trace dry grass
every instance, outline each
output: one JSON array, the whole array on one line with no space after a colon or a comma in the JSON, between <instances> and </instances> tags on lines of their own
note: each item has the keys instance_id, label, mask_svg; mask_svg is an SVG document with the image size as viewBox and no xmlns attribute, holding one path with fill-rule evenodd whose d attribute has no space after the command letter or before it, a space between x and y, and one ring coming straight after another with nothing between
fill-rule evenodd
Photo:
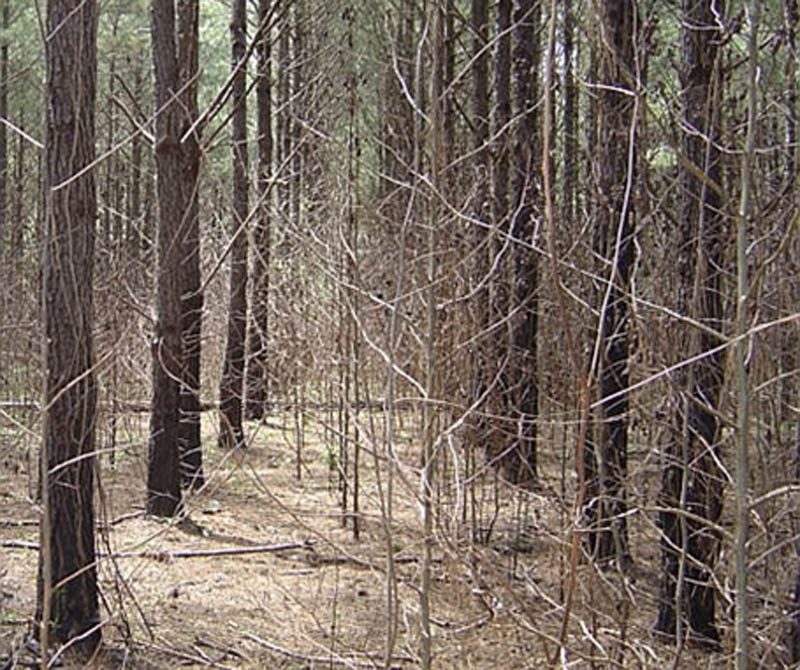
<instances>
[{"instance_id":1,"label":"dry grass","mask_svg":"<svg viewBox=\"0 0 800 670\"><path fill-rule=\"evenodd\" d=\"M209 424L206 452L207 487L186 499L187 519L175 524L145 517L142 512L147 450L141 443L142 427L131 421L132 447L119 450L115 469L102 460L100 540L102 551L117 556L100 558L107 652L97 667L160 668L187 666L246 669L287 668L382 667L390 613L398 626L391 667L417 668L420 640L419 591L423 535L416 497L418 454L409 440L401 441L394 490L392 524L383 523L380 497L386 493L385 462L366 449L362 456L360 539L354 542L351 529L343 526L338 490L329 484L329 459L321 439L309 430L299 481L294 475L296 452L288 418L275 416L267 426L251 426L252 447L241 453L219 453ZM537 493L514 490L489 474L474 482L476 521L493 532L488 543L472 543L460 518L456 488L442 479L432 595L435 668L547 668L549 660L567 668L659 668L674 665L674 649L651 636L658 582L658 546L651 516L640 511L630 517L637 566L630 575L598 571L585 561L579 564L564 651L556 653L565 611L570 509L559 502L557 473ZM0 547L0 651L21 638L34 609L37 554L32 550ZM29 479L18 452L0 461L0 493L4 521L30 521L29 525L0 526L0 541L37 541L37 510L28 497ZM728 667L730 648L721 654L707 654L687 647L675 667ZM397 568L394 608L387 608L387 545L392 544ZM208 556L202 552L289 544L298 546L276 551ZM555 459L543 468L558 473ZM644 488L647 467L637 474Z\"/></svg>"}]
</instances>

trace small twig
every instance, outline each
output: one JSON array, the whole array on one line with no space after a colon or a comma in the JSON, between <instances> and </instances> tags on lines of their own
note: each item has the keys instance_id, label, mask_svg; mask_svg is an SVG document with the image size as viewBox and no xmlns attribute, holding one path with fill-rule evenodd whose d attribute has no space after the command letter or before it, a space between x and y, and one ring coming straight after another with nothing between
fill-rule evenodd
<instances>
[{"instance_id":1,"label":"small twig","mask_svg":"<svg viewBox=\"0 0 800 670\"><path fill-rule=\"evenodd\" d=\"M201 664L204 666L209 666L223 668L230 668L232 667L212 660L207 660L199 656L175 649L150 643L144 643L134 642L134 645L137 646L150 649L171 655L191 664Z\"/></svg>"},{"instance_id":2,"label":"small twig","mask_svg":"<svg viewBox=\"0 0 800 670\"><path fill-rule=\"evenodd\" d=\"M38 543L34 542L21 541L17 540L7 540L0 542L0 547L6 548L10 548L29 549L38 551L40 547Z\"/></svg>"},{"instance_id":3,"label":"small twig","mask_svg":"<svg viewBox=\"0 0 800 670\"><path fill-rule=\"evenodd\" d=\"M251 633L244 633L245 638L254 642L265 648L289 657L304 661L315 663L343 665L354 667L373 668L377 668L382 667L378 661L366 663L356 660L352 657L338 656L319 656L297 652L278 646ZM409 657L402 657L404 658L392 657L396 660L403 662L415 662ZM387 667L396 670L402 670L402 665L390 665ZM366 657L374 656L377 660L382 654L377 652L374 654L365 654Z\"/></svg>"},{"instance_id":4,"label":"small twig","mask_svg":"<svg viewBox=\"0 0 800 670\"><path fill-rule=\"evenodd\" d=\"M34 520L22 520L4 519L0 519L0 528L26 527L29 526L38 526L39 522L38 519Z\"/></svg>"},{"instance_id":5,"label":"small twig","mask_svg":"<svg viewBox=\"0 0 800 670\"><path fill-rule=\"evenodd\" d=\"M0 519L0 528L34 527L39 525L39 519L27 520ZM145 510L140 510L134 512L128 513L114 519L109 522L98 522L97 526L101 528L113 527L126 520L145 515Z\"/></svg>"},{"instance_id":6,"label":"small twig","mask_svg":"<svg viewBox=\"0 0 800 670\"><path fill-rule=\"evenodd\" d=\"M112 527L117 525L127 520L145 515L145 510L140 510L124 514L106 523L98 524L104 527Z\"/></svg>"},{"instance_id":7,"label":"small twig","mask_svg":"<svg viewBox=\"0 0 800 670\"><path fill-rule=\"evenodd\" d=\"M231 646L225 646L211 642L196 635L195 640L195 646L202 646L222 652L227 655L234 656L242 660L247 661L251 660L246 655L240 652Z\"/></svg>"}]
</instances>

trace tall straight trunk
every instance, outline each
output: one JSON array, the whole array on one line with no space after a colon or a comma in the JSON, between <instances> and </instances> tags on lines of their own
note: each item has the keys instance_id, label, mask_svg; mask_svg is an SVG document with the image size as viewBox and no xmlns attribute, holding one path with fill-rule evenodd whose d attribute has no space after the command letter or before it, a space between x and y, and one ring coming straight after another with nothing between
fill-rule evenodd
<instances>
[{"instance_id":1,"label":"tall straight trunk","mask_svg":"<svg viewBox=\"0 0 800 670\"><path fill-rule=\"evenodd\" d=\"M139 259L145 249L144 240L142 203L141 192L142 178L144 169L143 160L143 140L137 133L131 142L131 155L126 214L127 222L127 230L126 239L129 257L134 260ZM134 92L138 95L142 90L143 69L141 61L137 58L135 62L135 71L133 76L134 84ZM135 126L130 130L136 132Z\"/></svg>"},{"instance_id":2,"label":"tall straight trunk","mask_svg":"<svg viewBox=\"0 0 800 670\"><path fill-rule=\"evenodd\" d=\"M291 171L290 158L292 150L291 135L291 34L292 25L291 11L287 11L279 25L278 54L278 103L277 133L278 153L276 164L281 168L280 180L276 190L277 196L277 206L276 211L280 212L281 219L280 224L284 230L289 217L291 196L291 191L289 175ZM283 231L280 235L281 241L279 250L283 256L286 250L286 235Z\"/></svg>"},{"instance_id":3,"label":"tall straight trunk","mask_svg":"<svg viewBox=\"0 0 800 670\"><path fill-rule=\"evenodd\" d=\"M790 194L794 194L794 185L797 169L797 98L796 73L798 10L797 0L784 0L783 7L784 32L787 50L786 57L784 102L786 109L784 181ZM795 560L797 561L789 637L789 657L792 664L800 663L800 541L795 541ZM781 340L781 371L793 370L796 355L797 338L788 332ZM782 421L786 420L793 394L793 385L784 381L782 385L779 417ZM794 479L800 479L800 422L797 422L794 459L795 463Z\"/></svg>"},{"instance_id":4,"label":"tall straight trunk","mask_svg":"<svg viewBox=\"0 0 800 670\"><path fill-rule=\"evenodd\" d=\"M599 19L601 39L600 72L602 87L598 94L598 128L601 151L597 153L598 205L595 213L593 251L606 265L605 282L599 290L600 321L594 363L600 392L599 425L595 438L586 447L587 518L592 525L587 537L590 549L598 561L606 561L615 558L627 560L629 556L626 519L626 490L628 439L629 330L629 308L628 295L633 265L633 223L632 198L635 180L635 164L632 132L635 110L634 100L636 81L635 47L637 24L636 5L633 0L615 0L602 3Z\"/></svg>"},{"instance_id":5,"label":"tall straight trunk","mask_svg":"<svg viewBox=\"0 0 800 670\"><path fill-rule=\"evenodd\" d=\"M242 402L245 356L245 340L247 321L247 257L248 253L247 236L244 226L248 213L248 169L246 83L246 65L244 61L246 49L246 0L234 0L230 27L232 40L232 60L234 71L232 86L233 121L233 215L231 221L231 232L232 238L227 341L220 391L220 416L219 437L220 447L227 448L245 446L242 424Z\"/></svg>"},{"instance_id":6,"label":"tall straight trunk","mask_svg":"<svg viewBox=\"0 0 800 670\"><path fill-rule=\"evenodd\" d=\"M532 248L535 224L533 214L536 203L538 163L541 153L538 134L539 124L535 110L540 53L538 33L541 16L541 4L532 0L516 0L513 9L513 109L515 121L513 140L513 162L511 180L512 243L509 317L511 332L509 352L508 389L506 415L513 420L510 450L505 459L505 470L510 480L519 484L534 485L537 476L536 427L538 408L537 330L538 326L538 268L537 255Z\"/></svg>"},{"instance_id":7,"label":"tall straight trunk","mask_svg":"<svg viewBox=\"0 0 800 670\"><path fill-rule=\"evenodd\" d=\"M797 141L797 84L796 80L797 66L796 37L798 21L798 5L797 0L784 0L784 27L787 48L786 61L785 104L786 110L785 149L785 181L787 185L793 183L796 171Z\"/></svg>"},{"instance_id":8,"label":"tall straight trunk","mask_svg":"<svg viewBox=\"0 0 800 670\"><path fill-rule=\"evenodd\" d=\"M80 171L93 163L95 156L95 119L97 8L94 0L49 0L47 11L47 81L44 202L44 249L42 261L42 291L45 340L45 387L44 436L41 462L43 517L40 527L41 545L38 576L36 620L41 626L41 647L46 655L50 631L59 643L73 642L82 653L91 654L101 641L95 560L93 499L95 458L95 426L97 395L94 373L93 322L93 265L97 206L94 170Z\"/></svg>"},{"instance_id":9,"label":"tall straight trunk","mask_svg":"<svg viewBox=\"0 0 800 670\"><path fill-rule=\"evenodd\" d=\"M797 98L796 73L798 10L797 0L784 0L784 27L787 48L786 67L785 103L787 111L785 138L785 173L784 180L787 185L793 185L796 173L797 142ZM797 563L793 599L789 646L791 664L800 664L800 540L795 545L795 554ZM787 334L784 339L782 357L783 361L782 370L789 370L793 368L797 338ZM791 400L791 385L784 381L782 393L780 416L783 420ZM800 422L797 422L797 438L795 442L795 479L800 479Z\"/></svg>"},{"instance_id":10,"label":"tall straight trunk","mask_svg":"<svg viewBox=\"0 0 800 670\"><path fill-rule=\"evenodd\" d=\"M181 89L178 55L175 45L176 21L174 0L152 0L152 52L154 67L156 108L159 112L155 121L158 218L157 229L156 318L152 350L153 396L151 410L147 495L147 512L159 516L174 516L181 508L179 453L180 425L180 388L183 377L183 331L181 303L183 288L184 235L193 185L185 180L182 136L187 124L182 108L175 100L174 92Z\"/></svg>"},{"instance_id":11,"label":"tall straight trunk","mask_svg":"<svg viewBox=\"0 0 800 670\"><path fill-rule=\"evenodd\" d=\"M17 137L14 181L15 201L13 219L10 224L8 248L7 255L10 259L16 276L21 273L21 267L24 238L25 212L25 186L27 142L21 133ZM24 106L20 111L20 116L18 122L21 130L25 130Z\"/></svg>"},{"instance_id":12,"label":"tall straight trunk","mask_svg":"<svg viewBox=\"0 0 800 670\"><path fill-rule=\"evenodd\" d=\"M511 0L498 0L497 9L495 45L495 99L493 125L493 153L492 168L493 224L497 232L508 224L509 204L509 150L508 143L511 112L510 79L511 71Z\"/></svg>"},{"instance_id":13,"label":"tall straight trunk","mask_svg":"<svg viewBox=\"0 0 800 670\"><path fill-rule=\"evenodd\" d=\"M105 175L100 195L101 202L103 203L102 214L103 227L101 241L101 245L111 254L115 253L118 240L114 240L114 222L117 217L117 211L114 206L113 199L114 183L119 177L121 170L121 162L116 154L112 154L104 161ZM106 118L106 145L105 150L110 153L116 141L116 121L113 102L115 97L116 75L116 54L112 52L109 58L108 89L105 114ZM111 22L111 38L114 42L117 36L119 15L115 15Z\"/></svg>"},{"instance_id":14,"label":"tall straight trunk","mask_svg":"<svg viewBox=\"0 0 800 670\"><path fill-rule=\"evenodd\" d=\"M199 0L177 0L177 31L176 35L179 81L183 91L179 98L184 114L182 128L181 175L186 191L185 208L181 223L180 240L182 248L181 324L183 361L180 394L179 455L182 487L198 489L204 482L202 463L200 398L202 316L204 300L201 289L199 197L200 140L199 129L185 137L185 131L198 115L198 88Z\"/></svg>"},{"instance_id":15,"label":"tall straight trunk","mask_svg":"<svg viewBox=\"0 0 800 670\"><path fill-rule=\"evenodd\" d=\"M472 37L471 77L472 81L472 139L474 155L472 169L474 176L473 215L480 221L487 222L491 216L491 208L489 136L490 132L488 46L488 29L489 13L487 0L472 0L470 22ZM480 401L491 378L488 363L489 337L485 330L489 315L489 292L486 287L486 275L490 268L487 248L490 238L485 227L475 225L471 232L470 241L476 251L473 274L474 278L470 287L473 297L470 306L470 320L473 331L480 334L472 354L472 394L474 403ZM486 444L485 438L489 428L488 413L485 401L477 407L479 414L473 423L474 441L476 445Z\"/></svg>"},{"instance_id":16,"label":"tall straight trunk","mask_svg":"<svg viewBox=\"0 0 800 670\"><path fill-rule=\"evenodd\" d=\"M487 407L492 418L487 424L488 432L482 436L489 448L489 456L496 465L506 471L514 467L510 455L513 450L513 436L506 418L510 402L508 385L509 329L506 320L509 308L509 276L507 259L509 223L509 127L511 115L510 75L511 69L511 0L498 0L494 44L494 101L492 119L491 162L491 234L488 250L488 266L493 270L489 281L489 296L484 326L486 335L484 357L487 379L493 380L494 387L488 389Z\"/></svg>"},{"instance_id":17,"label":"tall straight trunk","mask_svg":"<svg viewBox=\"0 0 800 670\"><path fill-rule=\"evenodd\" d=\"M720 538L714 527L722 513L722 474L719 468L719 424L717 413L724 376L724 353L708 354L686 366L679 382L681 397L677 405L674 436L666 447L667 465L663 473L659 521L662 531L662 584L656 630L667 635L689 635L706 644L716 646L720 636L715 623L715 600L711 572L719 553ZM686 357L710 350L723 342L712 333L722 330L722 288L724 229L719 188L723 171L718 141L720 133L720 103L721 37L716 17L723 9L719 0L684 0L682 86L683 95L682 152L692 168L681 166L681 246L677 255L680 283L677 309L712 330L690 330L683 338L687 345L683 353Z\"/></svg>"},{"instance_id":18,"label":"tall straight trunk","mask_svg":"<svg viewBox=\"0 0 800 670\"><path fill-rule=\"evenodd\" d=\"M421 486L424 532L424 547L420 593L421 637L421 669L428 670L432 667L431 595L432 573L432 555L434 544L434 478L436 471L435 427L436 415L434 400L436 393L436 342L439 323L435 307L437 287L437 229L440 225L441 207L433 203L431 207L427 246L427 315L425 404L423 409L424 443ZM437 0L431 8L431 51L433 55L431 67L430 92L430 161L433 186L437 193L443 192L444 186L442 172L446 163L444 125L444 79L445 65L443 61L445 17L444 0Z\"/></svg>"},{"instance_id":19,"label":"tall straight trunk","mask_svg":"<svg viewBox=\"0 0 800 670\"><path fill-rule=\"evenodd\" d=\"M575 219L575 196L578 176L577 171L577 140L576 136L578 107L575 102L577 97L574 72L575 53L574 44L574 31L575 19L572 12L572 0L563 0L563 13L564 11L562 46L564 54L563 92L563 154L562 169L561 218L564 226L568 231L572 231L572 224Z\"/></svg>"},{"instance_id":20,"label":"tall straight trunk","mask_svg":"<svg viewBox=\"0 0 800 670\"><path fill-rule=\"evenodd\" d=\"M443 125L444 141L446 147L456 147L456 121L457 117L455 95L449 86L454 80L456 72L456 49L458 38L455 25L456 13L455 0L446 0L445 7L446 14L444 24L444 72L445 92Z\"/></svg>"},{"instance_id":21,"label":"tall straight trunk","mask_svg":"<svg viewBox=\"0 0 800 670\"><path fill-rule=\"evenodd\" d=\"M743 337L734 348L737 395L735 464L735 532L734 545L736 600L735 623L735 670L747 670L749 661L750 634L749 630L748 557L747 545L749 530L748 472L749 468L748 452L750 440L750 382L747 363L749 343L745 336L749 328L750 310L748 263L748 230L753 216L752 195L758 91L758 30L760 17L759 0L750 0L746 8L748 31L748 69L747 92L748 106L746 139L742 157L740 209L736 227L736 262L737 266L736 333Z\"/></svg>"},{"instance_id":22,"label":"tall straight trunk","mask_svg":"<svg viewBox=\"0 0 800 670\"><path fill-rule=\"evenodd\" d=\"M252 292L251 314L248 326L247 347L248 353L245 416L256 421L264 418L268 393L268 342L271 241L270 186L273 146L272 123L271 46L271 28L268 23L271 15L271 0L260 0L259 9L260 34L256 50L258 61L256 92L257 101L258 163L256 183L259 202L259 211L253 235Z\"/></svg>"},{"instance_id":23,"label":"tall straight trunk","mask_svg":"<svg viewBox=\"0 0 800 670\"><path fill-rule=\"evenodd\" d=\"M488 58L488 0L472 0L471 14L472 48L472 108L473 146L475 153L475 162L474 169L477 186L475 213L477 217L485 217L490 211L488 207L490 200L487 190L489 171L489 155L488 146L490 127Z\"/></svg>"}]
</instances>

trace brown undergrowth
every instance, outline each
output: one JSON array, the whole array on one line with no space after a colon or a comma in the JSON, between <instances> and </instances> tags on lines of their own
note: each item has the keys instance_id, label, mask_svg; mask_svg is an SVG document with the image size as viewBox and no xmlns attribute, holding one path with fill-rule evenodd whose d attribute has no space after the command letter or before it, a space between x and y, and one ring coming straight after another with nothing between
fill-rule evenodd
<instances>
[{"instance_id":1,"label":"brown undergrowth","mask_svg":"<svg viewBox=\"0 0 800 670\"><path fill-rule=\"evenodd\" d=\"M95 666L113 668L322 668L417 667L421 632L419 595L423 538L417 495L419 454L408 438L398 442L390 521L386 518L387 465L382 448L374 454L366 441L361 456L359 540L353 540L352 517L343 522L334 458L320 436L309 430L297 479L293 422L276 415L265 425L249 425L251 447L240 452L219 452L207 415L206 486L185 500L186 516L178 522L148 518L142 513L146 468L145 419L129 418L129 444L118 443L114 468L105 452L100 460L98 539L105 649ZM577 588L565 648L559 649L572 513L569 486L562 502L557 463L542 463L545 475L537 492L517 490L501 482L489 468L466 483L455 476L452 460L439 474L436 495L439 509L431 594L434 664L435 668L659 668L674 665L674 650L651 635L658 584L658 546L651 513L635 512L630 518L636 564L627 576L610 569L601 573L585 560L575 567ZM31 474L20 450L6 453L0 472L0 655L15 647L18 668L32 659L23 641L34 608L38 506L31 500ZM685 649L676 667L726 667L730 656ZM387 581L387 547L391 546L396 580ZM387 663L387 639L391 627L396 630Z\"/></svg>"}]
</instances>

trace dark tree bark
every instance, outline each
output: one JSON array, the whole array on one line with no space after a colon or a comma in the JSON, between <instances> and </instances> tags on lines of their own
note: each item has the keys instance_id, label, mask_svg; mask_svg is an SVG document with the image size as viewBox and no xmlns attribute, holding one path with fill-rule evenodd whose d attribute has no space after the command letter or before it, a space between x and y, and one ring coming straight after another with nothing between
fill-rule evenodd
<instances>
[{"instance_id":1,"label":"dark tree bark","mask_svg":"<svg viewBox=\"0 0 800 670\"><path fill-rule=\"evenodd\" d=\"M94 171L87 168L95 159L95 117L97 8L94 0L52 0L48 1L46 56L47 64L45 173L44 198L45 211L42 286L46 373L42 476L44 517L42 521L36 620L45 622L60 643L80 637L75 643L80 651L90 655L100 642L95 555L93 502L96 399L93 340L93 264L97 207Z\"/></svg>"},{"instance_id":2,"label":"dark tree bark","mask_svg":"<svg viewBox=\"0 0 800 670\"><path fill-rule=\"evenodd\" d=\"M491 215L490 173L491 169L489 146L490 125L488 59L488 2L484 0L472 0L470 22L472 37L472 64L471 68L472 88L472 136L474 156L473 163L473 210L475 218L487 222ZM488 252L489 237L485 229L476 225L472 231L470 240L477 252L474 263L474 277L470 290L474 290L474 297L470 306L470 318L474 332L480 333L472 355L473 378L472 383L473 398L476 402L484 395L490 376L487 354L489 346L484 330L489 319L489 291L485 287L479 288L489 270ZM485 437L490 429L485 401L477 408L480 412L474 424L474 436L477 445L485 444Z\"/></svg>"},{"instance_id":3,"label":"dark tree bark","mask_svg":"<svg viewBox=\"0 0 800 670\"><path fill-rule=\"evenodd\" d=\"M174 0L152 0L152 41L157 109L155 158L156 162L158 210L156 320L153 344L153 394L148 478L147 511L158 516L173 516L179 512L181 475L179 465L180 388L183 377L183 355L181 298L183 289L183 273L184 247L182 243L193 185L185 180L182 136L186 123L181 106L175 102L174 92L180 90L181 79L175 43L176 27Z\"/></svg>"},{"instance_id":4,"label":"dark tree bark","mask_svg":"<svg viewBox=\"0 0 800 670\"><path fill-rule=\"evenodd\" d=\"M511 112L510 79L511 71L511 37L510 33L512 0L498 0L496 21L494 81L495 94L493 140L492 181L493 209L493 224L497 232L508 224L509 194L509 131L508 131Z\"/></svg>"},{"instance_id":5,"label":"dark tree bark","mask_svg":"<svg viewBox=\"0 0 800 670\"><path fill-rule=\"evenodd\" d=\"M184 488L200 488L204 482L202 463L200 393L201 365L201 334L204 299L201 289L200 255L199 204L198 192L200 160L200 129L186 136L184 132L198 116L197 90L198 86L199 0L177 0L177 61L179 82L183 92L179 97L182 110L181 175L186 193L185 208L181 221L180 237L182 248L181 276L182 383L180 390L179 452L181 483Z\"/></svg>"},{"instance_id":6,"label":"dark tree bark","mask_svg":"<svg viewBox=\"0 0 800 670\"><path fill-rule=\"evenodd\" d=\"M632 158L631 133L634 109L634 97L622 91L631 91L635 85L636 4L631 0L616 0L600 4L600 74L603 87L598 93L598 128L601 151L597 152L598 198L594 227L593 251L608 269L602 272L607 281L598 288L596 301L601 310L599 351L596 374L602 403L595 437L585 447L586 499L590 501L585 512L591 529L586 535L590 551L598 561L607 561L615 557L626 561L629 556L625 513L627 508L625 491L627 472L629 357L629 309L628 294L633 264L633 216L631 200L635 181L635 162Z\"/></svg>"},{"instance_id":7,"label":"dark tree bark","mask_svg":"<svg viewBox=\"0 0 800 670\"><path fill-rule=\"evenodd\" d=\"M713 646L720 639L715 620L714 588L710 572L718 558L720 539L710 524L718 523L722 509L722 477L717 464L719 457L719 423L716 415L724 376L724 355L720 352L707 355L685 368L679 383L681 395L677 402L674 437L667 446L665 468L662 482L660 524L662 531L662 584L656 631L675 636L679 617L688 617L688 635ZM685 0L683 7L683 62L681 74L683 97L683 154L694 169L681 166L681 247L677 256L681 276L677 309L720 333L722 324L723 223L719 186L722 175L721 158L717 143L720 132L720 85L721 35L715 15L723 10L720 0ZM682 352L686 357L709 350L722 342L710 332L693 330L685 334L686 349ZM677 591L681 562L685 571L681 591ZM681 511L692 513L689 519ZM708 519L708 525L697 519Z\"/></svg>"},{"instance_id":8,"label":"dark tree bark","mask_svg":"<svg viewBox=\"0 0 800 670\"><path fill-rule=\"evenodd\" d=\"M784 27L786 38L787 54L785 103L787 111L785 138L786 151L784 173L784 180L788 187L795 181L797 151L796 147L797 133L796 40L798 21L798 0L784 0ZM793 608L791 618L790 643L789 642L791 664L800 664L800 542L795 542L795 551L797 563L793 600ZM782 340L782 348L783 370L793 370L797 338L788 333ZM785 418L791 395L791 385L784 382L782 386L780 416ZM795 454L795 479L800 481L800 421L797 426Z\"/></svg>"},{"instance_id":9,"label":"dark tree bark","mask_svg":"<svg viewBox=\"0 0 800 670\"><path fill-rule=\"evenodd\" d=\"M247 237L244 226L248 213L248 176L246 82L246 66L244 62L246 47L246 0L235 0L231 19L232 57L234 75L232 84L233 124L233 214L231 224L232 237L227 343L220 389L220 410L219 443L222 448L245 447L242 423L242 401L245 359L245 340L247 321L247 258L248 254Z\"/></svg>"},{"instance_id":10,"label":"dark tree bark","mask_svg":"<svg viewBox=\"0 0 800 670\"><path fill-rule=\"evenodd\" d=\"M141 195L142 191L141 187L144 168L143 161L143 148L144 142L137 133L131 143L131 154L126 215L127 219L127 242L128 254L133 260L137 260L149 249L149 245L144 228L144 221ZM138 57L135 61L133 78L134 84L133 89L135 95L139 95L142 90L143 69L141 61ZM135 132L137 127L133 126L130 131Z\"/></svg>"},{"instance_id":11,"label":"dark tree bark","mask_svg":"<svg viewBox=\"0 0 800 670\"><path fill-rule=\"evenodd\" d=\"M567 231L571 231L576 209L575 196L578 176L577 171L577 140L576 135L578 114L577 97L574 72L575 51L574 46L574 31L575 19L572 12L572 0L563 0L563 13L564 11L562 46L564 54L563 93L563 144L561 212L562 222Z\"/></svg>"},{"instance_id":12,"label":"dark tree bark","mask_svg":"<svg viewBox=\"0 0 800 670\"><path fill-rule=\"evenodd\" d=\"M508 367L507 416L513 420L510 448L505 460L505 469L509 479L518 484L533 485L537 479L536 428L538 405L537 329L538 321L538 268L537 255L532 248L534 231L534 213L541 188L536 177L540 174L537 163L540 154L537 115L535 111L537 96L537 76L540 53L538 39L541 4L532 0L516 0L513 9L513 49L512 53L514 130L511 187L512 237L510 303L509 321L511 330Z\"/></svg>"},{"instance_id":13,"label":"dark tree bark","mask_svg":"<svg viewBox=\"0 0 800 670\"><path fill-rule=\"evenodd\" d=\"M797 149L796 147L797 135L797 91L796 74L797 70L796 61L796 37L798 22L798 5L797 0L784 0L784 26L787 50L786 59L786 85L784 102L787 111L786 116L785 143L786 151L784 172L786 185L792 184L795 178Z\"/></svg>"},{"instance_id":14,"label":"dark tree bark","mask_svg":"<svg viewBox=\"0 0 800 670\"><path fill-rule=\"evenodd\" d=\"M492 230L488 247L489 267L493 268L489 283L489 297L486 315L484 349L485 372L487 380L494 380L494 386L488 389L487 408L492 418L486 423L487 429L483 437L488 447L491 460L508 475L515 469L511 453L514 449L514 440L510 422L506 418L512 401L509 396L509 368L510 330L507 318L511 306L509 300L508 234L509 230L509 128L511 112L510 78L511 68L511 0L498 0L494 44L494 105L492 109L491 172L491 212Z\"/></svg>"},{"instance_id":15,"label":"dark tree bark","mask_svg":"<svg viewBox=\"0 0 800 670\"><path fill-rule=\"evenodd\" d=\"M268 342L271 241L270 198L271 189L269 185L272 169L273 138L272 134L271 31L268 21L271 15L271 0L260 0L259 11L259 23L261 31L257 48L258 64L258 78L256 89L258 116L258 164L257 189L259 200L259 213L254 232L254 250L252 268L252 304L247 336L249 356L247 368L246 401L246 418L259 420L264 418L268 396Z\"/></svg>"},{"instance_id":16,"label":"dark tree bark","mask_svg":"<svg viewBox=\"0 0 800 670\"><path fill-rule=\"evenodd\" d=\"M456 49L458 38L455 25L456 13L455 0L446 0L445 7L444 65L444 79L446 88L454 81L456 70ZM455 94L450 89L445 92L443 129L445 146L453 149L456 145L456 113Z\"/></svg>"}]
</instances>

